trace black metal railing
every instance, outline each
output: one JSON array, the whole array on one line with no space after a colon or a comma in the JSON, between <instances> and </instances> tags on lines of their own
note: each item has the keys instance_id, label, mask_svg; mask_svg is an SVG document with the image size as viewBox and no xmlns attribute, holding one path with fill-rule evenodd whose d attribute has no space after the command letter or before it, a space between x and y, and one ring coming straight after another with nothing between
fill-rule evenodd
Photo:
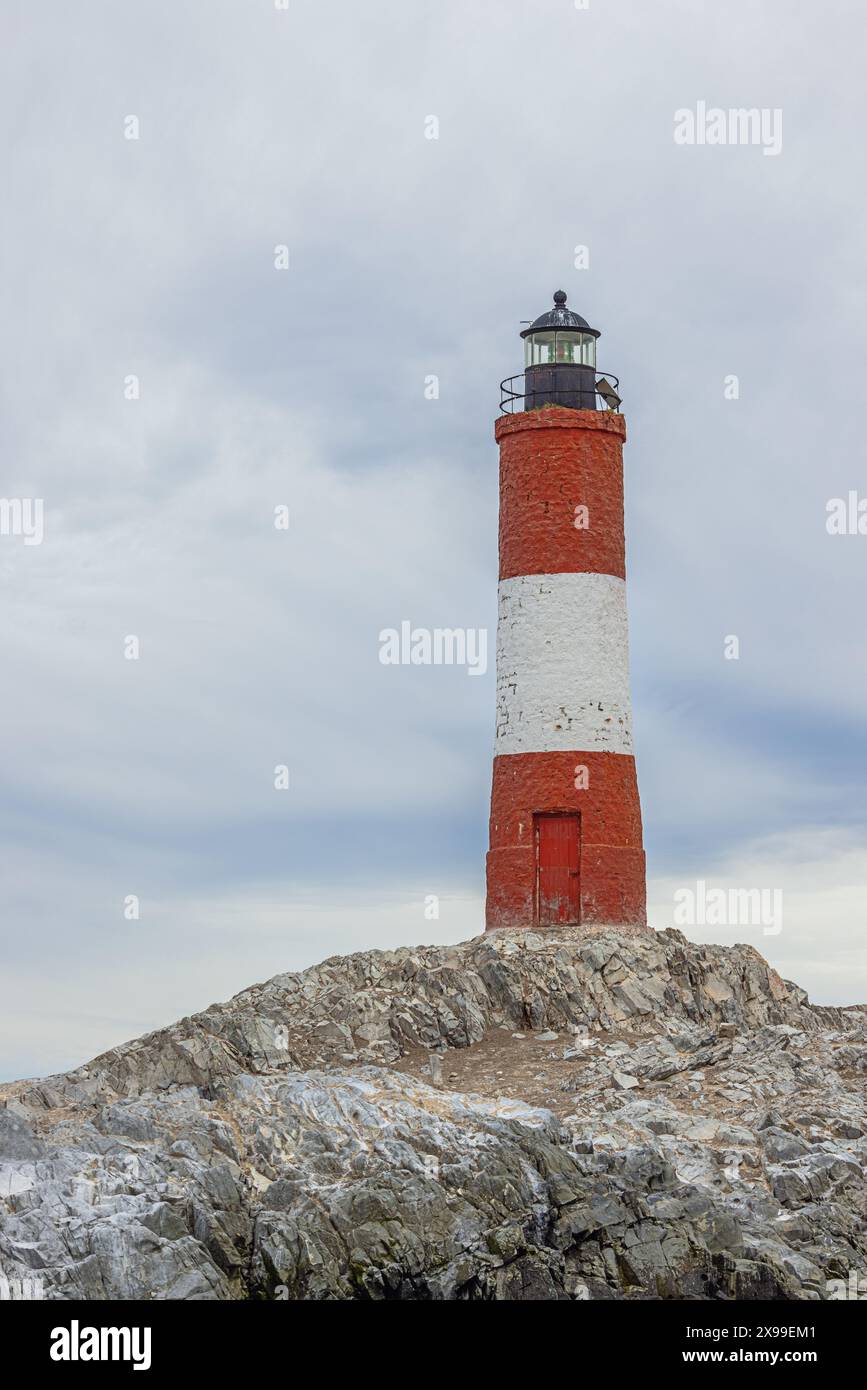
<instances>
[{"instance_id":1,"label":"black metal railing","mask_svg":"<svg viewBox=\"0 0 867 1390\"><path fill-rule=\"evenodd\" d=\"M566 387L561 393L555 388L525 390L526 383L525 374L521 373L501 381L500 413L505 414L516 413L561 404L557 397L562 393L563 399L562 404L567 408L574 408L570 398L574 398L574 386ZM619 413L621 402L618 377L610 373L597 373L595 379L595 392L597 407Z\"/></svg>"}]
</instances>

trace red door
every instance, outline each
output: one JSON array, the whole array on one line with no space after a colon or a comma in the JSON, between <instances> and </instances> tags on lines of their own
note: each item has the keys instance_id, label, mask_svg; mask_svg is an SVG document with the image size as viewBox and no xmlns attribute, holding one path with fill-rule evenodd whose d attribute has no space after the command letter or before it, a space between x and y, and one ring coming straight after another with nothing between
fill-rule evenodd
<instances>
[{"instance_id":1,"label":"red door","mask_svg":"<svg viewBox=\"0 0 867 1390\"><path fill-rule=\"evenodd\" d=\"M580 816L576 814L539 815L536 819L536 847L538 924L543 927L580 922Z\"/></svg>"}]
</instances>

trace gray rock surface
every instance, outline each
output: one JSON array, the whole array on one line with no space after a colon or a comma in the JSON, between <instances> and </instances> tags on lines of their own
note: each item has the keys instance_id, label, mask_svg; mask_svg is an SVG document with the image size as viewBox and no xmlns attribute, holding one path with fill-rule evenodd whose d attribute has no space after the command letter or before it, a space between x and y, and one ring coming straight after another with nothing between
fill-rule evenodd
<instances>
[{"instance_id":1,"label":"gray rock surface","mask_svg":"<svg viewBox=\"0 0 867 1390\"><path fill-rule=\"evenodd\" d=\"M781 979L751 946L699 947L672 931L645 935L607 930L497 933L456 946L363 953L276 978L60 1076L0 1086L0 1273L10 1282L36 1279L52 1299L440 1299L825 1298L828 1280L867 1270L867 1011L812 1008L803 991Z\"/></svg>"}]
</instances>

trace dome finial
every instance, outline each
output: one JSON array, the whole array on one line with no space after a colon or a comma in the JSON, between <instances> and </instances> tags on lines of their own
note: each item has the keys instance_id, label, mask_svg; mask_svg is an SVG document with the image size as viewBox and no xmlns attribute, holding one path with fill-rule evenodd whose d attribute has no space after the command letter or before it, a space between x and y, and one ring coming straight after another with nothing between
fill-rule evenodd
<instances>
[{"instance_id":1,"label":"dome finial","mask_svg":"<svg viewBox=\"0 0 867 1390\"><path fill-rule=\"evenodd\" d=\"M564 305L567 300L567 295L565 291L561 290L556 290L553 295L553 300L556 305Z\"/></svg>"}]
</instances>

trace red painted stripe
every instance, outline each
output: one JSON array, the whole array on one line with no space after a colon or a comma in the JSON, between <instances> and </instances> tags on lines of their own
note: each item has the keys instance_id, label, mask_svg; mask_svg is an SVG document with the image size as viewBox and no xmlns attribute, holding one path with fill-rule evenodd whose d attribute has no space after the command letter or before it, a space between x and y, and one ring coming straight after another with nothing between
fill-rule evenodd
<instances>
[{"instance_id":1,"label":"red painted stripe","mask_svg":"<svg viewBox=\"0 0 867 1390\"><path fill-rule=\"evenodd\" d=\"M500 445L500 578L543 573L597 572L625 578L622 449L626 426L622 416L590 411L576 412L553 407L499 419L495 432ZM577 506L587 507L589 526L578 529L575 524Z\"/></svg>"},{"instance_id":2,"label":"red painted stripe","mask_svg":"<svg viewBox=\"0 0 867 1390\"><path fill-rule=\"evenodd\" d=\"M645 857L642 848L640 807L634 758L622 754L575 751L502 755L494 759L489 852L487 862L487 928L533 926L536 920L536 858L534 817L540 813L580 813L580 885L581 921L646 925Z\"/></svg>"}]
</instances>

